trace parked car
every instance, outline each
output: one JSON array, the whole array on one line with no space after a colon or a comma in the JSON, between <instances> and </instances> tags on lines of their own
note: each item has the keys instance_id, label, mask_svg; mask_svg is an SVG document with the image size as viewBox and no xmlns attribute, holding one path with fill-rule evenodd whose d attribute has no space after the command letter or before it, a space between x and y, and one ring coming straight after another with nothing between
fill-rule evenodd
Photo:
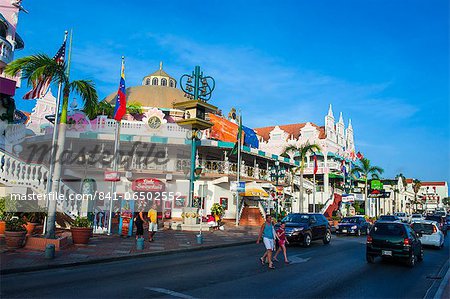
<instances>
[{"instance_id":1,"label":"parked car","mask_svg":"<svg viewBox=\"0 0 450 299\"><path fill-rule=\"evenodd\" d=\"M447 234L447 229L448 229L446 220L444 217L437 215L427 215L425 218L425 220L429 220L437 222L438 224L439 229L443 232L444 236L448 235Z\"/></svg>"},{"instance_id":2,"label":"parked car","mask_svg":"<svg viewBox=\"0 0 450 299\"><path fill-rule=\"evenodd\" d=\"M426 218L421 214L412 214L411 217L411 221L423 220Z\"/></svg>"},{"instance_id":3,"label":"parked car","mask_svg":"<svg viewBox=\"0 0 450 299\"><path fill-rule=\"evenodd\" d=\"M354 234L359 236L364 233L364 234L368 234L369 230L369 224L364 217L360 216L356 216L352 217L344 217L341 221L336 227L336 234Z\"/></svg>"},{"instance_id":4,"label":"parked car","mask_svg":"<svg viewBox=\"0 0 450 299\"><path fill-rule=\"evenodd\" d=\"M443 247L445 238L443 233L438 227L438 223L434 221L426 220L422 220L418 221L414 221L410 224L413 230L421 235L420 240L423 245L429 245L441 248Z\"/></svg>"},{"instance_id":5,"label":"parked car","mask_svg":"<svg viewBox=\"0 0 450 299\"><path fill-rule=\"evenodd\" d=\"M397 212L393 214L398 217L401 221L405 223L409 223L410 222L409 215L407 213L401 212Z\"/></svg>"},{"instance_id":6,"label":"parked car","mask_svg":"<svg viewBox=\"0 0 450 299\"><path fill-rule=\"evenodd\" d=\"M446 218L447 230L449 230L450 228L450 215L447 215Z\"/></svg>"},{"instance_id":7,"label":"parked car","mask_svg":"<svg viewBox=\"0 0 450 299\"><path fill-rule=\"evenodd\" d=\"M376 222L402 222L399 217L398 217L394 215L381 215Z\"/></svg>"},{"instance_id":8,"label":"parked car","mask_svg":"<svg viewBox=\"0 0 450 299\"><path fill-rule=\"evenodd\" d=\"M327 220L323 214L299 213L292 213L283 218L282 221L286 224L285 232L287 240L291 243L302 243L305 247L309 247L312 241L317 240L322 240L324 244L330 243L331 239L331 229L329 224Z\"/></svg>"},{"instance_id":9,"label":"parked car","mask_svg":"<svg viewBox=\"0 0 450 299\"><path fill-rule=\"evenodd\" d=\"M422 261L424 256L422 245L420 239L419 241L420 234L416 233L409 225L401 222L376 222L367 237L366 248L366 259L368 263L374 263L376 257L382 257L388 259L400 259L407 262L407 264L411 267L415 265L416 261Z\"/></svg>"}]
</instances>

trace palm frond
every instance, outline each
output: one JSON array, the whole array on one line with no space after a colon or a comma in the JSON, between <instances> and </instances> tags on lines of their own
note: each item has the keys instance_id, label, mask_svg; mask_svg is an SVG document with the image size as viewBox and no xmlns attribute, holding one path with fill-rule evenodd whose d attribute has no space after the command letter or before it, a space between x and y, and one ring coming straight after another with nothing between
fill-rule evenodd
<instances>
[{"instance_id":1,"label":"palm frond","mask_svg":"<svg viewBox=\"0 0 450 299\"><path fill-rule=\"evenodd\" d=\"M84 104L83 109L89 118L94 118L96 115L98 104L98 96L96 91L94 82L90 80L78 80L72 81L69 85L70 91L77 93L82 99Z\"/></svg>"}]
</instances>

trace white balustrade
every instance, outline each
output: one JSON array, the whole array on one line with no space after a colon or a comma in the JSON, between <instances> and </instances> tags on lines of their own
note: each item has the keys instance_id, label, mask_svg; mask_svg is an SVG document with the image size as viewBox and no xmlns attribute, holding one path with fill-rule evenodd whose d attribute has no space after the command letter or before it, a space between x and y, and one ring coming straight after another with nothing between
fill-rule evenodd
<instances>
[{"instance_id":1,"label":"white balustrade","mask_svg":"<svg viewBox=\"0 0 450 299\"><path fill-rule=\"evenodd\" d=\"M3 151L0 151L0 182L7 186L14 187L26 187L32 189L37 194L46 194L48 175L48 170L44 165L31 163L27 163ZM76 192L63 182L60 182L59 187L58 194L64 194L64 200L59 200L57 203L57 209L73 217L79 214L81 206L81 201L75 200L69 200L69 194L76 194Z\"/></svg>"}]
</instances>

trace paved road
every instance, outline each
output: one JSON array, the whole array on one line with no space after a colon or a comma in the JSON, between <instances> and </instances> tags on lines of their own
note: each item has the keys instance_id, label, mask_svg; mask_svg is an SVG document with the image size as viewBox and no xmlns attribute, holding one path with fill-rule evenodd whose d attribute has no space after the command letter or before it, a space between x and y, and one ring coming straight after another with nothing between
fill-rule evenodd
<instances>
[{"instance_id":1,"label":"paved road","mask_svg":"<svg viewBox=\"0 0 450 299\"><path fill-rule=\"evenodd\" d=\"M24 298L31 297L44 298L135 298L210 298L214 297L241 298L255 297L260 298L316 298L321 297L388 298L423 298L432 287L436 277L449 259L449 237L443 250L426 249L424 261L411 269L400 263L390 263L379 260L373 265L365 263L365 237L334 237L330 245L324 245L320 242L314 242L311 248L289 247L289 253L294 263L289 265L276 264L277 269L270 270L260 264L258 259L263 251L263 245L249 245L171 255L135 259L117 262L2 276L0 281L1 285L1 298Z\"/></svg>"}]
</instances>

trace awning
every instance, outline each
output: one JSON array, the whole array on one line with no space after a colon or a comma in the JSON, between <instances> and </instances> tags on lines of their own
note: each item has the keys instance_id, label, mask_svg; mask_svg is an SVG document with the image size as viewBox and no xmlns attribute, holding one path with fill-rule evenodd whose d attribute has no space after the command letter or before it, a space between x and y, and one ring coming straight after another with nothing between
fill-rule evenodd
<instances>
[{"instance_id":1,"label":"awning","mask_svg":"<svg viewBox=\"0 0 450 299\"><path fill-rule=\"evenodd\" d=\"M245 192L241 193L240 196L249 197L269 197L269 194L263 189L261 185L257 183L252 181L253 182L246 182L245 187Z\"/></svg>"},{"instance_id":2,"label":"awning","mask_svg":"<svg viewBox=\"0 0 450 299\"><path fill-rule=\"evenodd\" d=\"M343 176L341 175L336 174L332 173L330 173L328 174L329 178L332 178L343 179Z\"/></svg>"},{"instance_id":3,"label":"awning","mask_svg":"<svg viewBox=\"0 0 450 299\"><path fill-rule=\"evenodd\" d=\"M19 50L24 48L24 42L23 40L17 32L15 34L15 41L16 43L15 50Z\"/></svg>"}]
</instances>

